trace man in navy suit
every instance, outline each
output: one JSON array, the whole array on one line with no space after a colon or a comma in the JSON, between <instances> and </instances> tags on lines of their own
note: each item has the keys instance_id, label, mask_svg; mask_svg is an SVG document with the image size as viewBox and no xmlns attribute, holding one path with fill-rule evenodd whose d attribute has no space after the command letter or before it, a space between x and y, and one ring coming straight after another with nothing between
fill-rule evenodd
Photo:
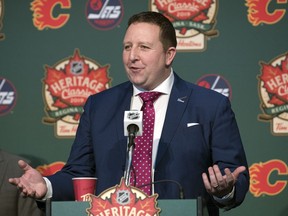
<instances>
[{"instance_id":1,"label":"man in navy suit","mask_svg":"<svg viewBox=\"0 0 288 216\"><path fill-rule=\"evenodd\" d=\"M176 54L176 48L177 44L175 31L170 21L160 13L152 12L144 12L135 15L130 18L123 42L123 61L129 81L95 95L90 96L87 100L69 158L63 169L56 174L43 179L39 173L23 161L19 161L19 165L26 173L20 178L11 178L10 182L19 187L23 194L39 199L50 197L54 200L74 200L72 177L81 176L94 176L98 178L96 192L97 196L106 189L119 183L124 174L126 158L127 139L124 135L123 122L123 115L125 110L140 110L142 102L138 94L145 91L154 91L161 92L161 96L154 102L155 112L155 120L152 163L152 181L170 180L178 182L182 185L185 193L185 198L191 199L200 196L205 199L210 215L219 215L219 208L230 209L242 204L249 187L249 176L246 158L236 121L228 98L214 91L206 89L182 80L172 69L172 63ZM169 181L153 185L152 191L158 194L160 199L179 199L179 190L177 186Z\"/></svg>"}]
</instances>

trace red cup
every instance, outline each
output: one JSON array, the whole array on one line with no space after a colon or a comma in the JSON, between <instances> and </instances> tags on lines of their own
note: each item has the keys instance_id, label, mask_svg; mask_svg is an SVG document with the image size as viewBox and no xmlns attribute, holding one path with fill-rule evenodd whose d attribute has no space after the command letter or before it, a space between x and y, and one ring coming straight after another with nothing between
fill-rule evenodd
<instances>
[{"instance_id":1,"label":"red cup","mask_svg":"<svg viewBox=\"0 0 288 216\"><path fill-rule=\"evenodd\" d=\"M89 177L74 177L76 178L72 178L73 182L74 192L75 197L75 201L88 201L92 198L90 198L91 193L93 196L95 193L97 178Z\"/></svg>"}]
</instances>

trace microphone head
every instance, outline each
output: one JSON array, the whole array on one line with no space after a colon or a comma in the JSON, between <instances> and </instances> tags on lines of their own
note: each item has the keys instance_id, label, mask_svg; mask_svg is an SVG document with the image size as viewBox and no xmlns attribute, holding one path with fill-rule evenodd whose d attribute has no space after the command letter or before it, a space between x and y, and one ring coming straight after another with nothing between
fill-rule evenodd
<instances>
[{"instance_id":1,"label":"microphone head","mask_svg":"<svg viewBox=\"0 0 288 216\"><path fill-rule=\"evenodd\" d=\"M130 111L125 111L124 116L124 134L125 136L129 136L128 129L129 125L133 125L131 124L138 126L138 130L136 134L136 136L141 136L143 131L143 111L132 110Z\"/></svg>"}]
</instances>

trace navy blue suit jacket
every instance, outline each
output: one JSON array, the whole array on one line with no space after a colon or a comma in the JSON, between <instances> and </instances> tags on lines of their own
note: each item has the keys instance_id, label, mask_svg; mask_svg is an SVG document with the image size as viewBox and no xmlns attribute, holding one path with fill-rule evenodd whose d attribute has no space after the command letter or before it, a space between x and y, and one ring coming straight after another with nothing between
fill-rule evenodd
<instances>
[{"instance_id":1,"label":"navy blue suit jacket","mask_svg":"<svg viewBox=\"0 0 288 216\"><path fill-rule=\"evenodd\" d=\"M212 199L206 192L202 179L202 173L207 171L208 167L217 163L222 171L227 167L233 170L243 164L248 169L245 155L235 118L228 98L218 93L184 81L175 74L175 79L168 105L167 111L158 150L155 168L155 181L166 179L177 181L182 185L186 198L196 198L201 195L207 202L210 212L217 212L212 215L218 215L218 209L213 203ZM54 200L73 200L74 198L71 178L75 176L94 176L98 177L96 195L108 188L119 184L124 172L127 143L127 139L124 135L123 119L125 111L129 110L133 89L131 82L126 82L115 87L89 97L84 108L84 113L82 114L76 137L67 163L62 170L49 178L52 184ZM249 175L247 171L240 175L235 186L235 196L232 206L237 206L242 202L249 187ZM155 193L159 193L159 199L179 199L179 189L176 184L168 183L155 184ZM190 123L197 123L192 126L186 126Z\"/></svg>"}]
</instances>

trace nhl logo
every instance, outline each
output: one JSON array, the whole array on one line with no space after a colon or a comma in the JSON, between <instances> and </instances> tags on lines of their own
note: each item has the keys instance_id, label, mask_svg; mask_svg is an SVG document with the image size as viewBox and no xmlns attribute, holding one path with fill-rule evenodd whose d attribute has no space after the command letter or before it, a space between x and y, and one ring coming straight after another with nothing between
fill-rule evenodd
<instances>
[{"instance_id":1,"label":"nhl logo","mask_svg":"<svg viewBox=\"0 0 288 216\"><path fill-rule=\"evenodd\" d=\"M130 203L130 192L127 190L121 190L117 191L117 203L121 205L126 205Z\"/></svg>"}]
</instances>

